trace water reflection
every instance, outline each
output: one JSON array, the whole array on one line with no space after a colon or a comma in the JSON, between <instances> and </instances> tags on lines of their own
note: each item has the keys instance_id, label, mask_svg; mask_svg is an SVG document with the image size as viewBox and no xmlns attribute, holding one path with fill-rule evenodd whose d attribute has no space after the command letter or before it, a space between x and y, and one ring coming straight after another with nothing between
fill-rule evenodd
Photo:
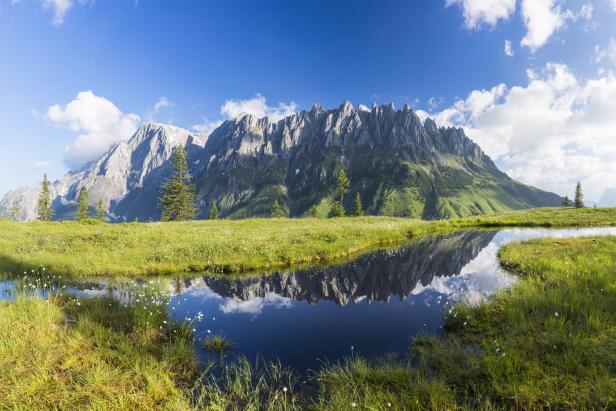
<instances>
[{"instance_id":1,"label":"water reflection","mask_svg":"<svg viewBox=\"0 0 616 411\"><path fill-rule=\"evenodd\" d=\"M168 314L176 320L190 322L198 345L209 335L222 334L234 343L234 353L253 359L276 360L300 370L315 369L324 359L335 360L353 352L367 355L388 352L406 353L410 339L421 333L439 333L443 322L443 313L451 303L459 301L479 302L515 282L515 278L498 267L497 251L503 244L513 241L545 237L569 237L591 235L616 235L616 228L550 230L544 229L510 229L499 231L467 231L434 238L426 238L394 251L382 251L363 256L350 263L326 268L281 271L272 275L201 277L182 279L137 280L131 283L92 282L79 286L58 286L59 290L82 296L110 295L125 304L144 301L147 297L137 289L145 284L162 290L160 300L165 301ZM11 299L16 281L0 281L0 299ZM205 361L207 354L199 351ZM43 278L43 286L50 284Z\"/></svg>"},{"instance_id":2,"label":"water reflection","mask_svg":"<svg viewBox=\"0 0 616 411\"><path fill-rule=\"evenodd\" d=\"M284 271L273 274L237 279L232 277L222 278L207 277L183 280L183 284L175 287L177 292L200 288L207 288L216 295L228 299L220 308L227 313L238 312L259 312L258 305L274 305L280 307L288 307L289 300L305 301L312 306L322 300L330 300L341 306L345 306L351 302L372 301L388 302L393 295L403 300L415 290L430 285L435 277L448 277L459 274L492 240L497 233L493 231L469 231L436 238L427 238L398 250L377 252L361 257L349 264L313 270Z\"/></svg>"}]
</instances>

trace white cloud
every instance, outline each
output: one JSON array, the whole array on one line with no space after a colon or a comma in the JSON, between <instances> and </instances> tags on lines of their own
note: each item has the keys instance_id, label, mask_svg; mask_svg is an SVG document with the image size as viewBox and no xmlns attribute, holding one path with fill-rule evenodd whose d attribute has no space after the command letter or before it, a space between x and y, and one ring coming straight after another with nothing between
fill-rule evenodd
<instances>
[{"instance_id":1,"label":"white cloud","mask_svg":"<svg viewBox=\"0 0 616 411\"><path fill-rule=\"evenodd\" d=\"M544 70L538 73L529 71L528 85L508 88L501 84L489 90L472 91L466 99L457 101L450 107L433 115L439 124L463 126L467 132L509 175L523 182L562 194L571 194L576 181L580 180L585 188L588 199L598 199L606 185L612 185L616 174L616 89L616 76L611 72L601 77L581 81L574 76L566 65L548 64Z\"/></svg>"},{"instance_id":2,"label":"white cloud","mask_svg":"<svg viewBox=\"0 0 616 411\"><path fill-rule=\"evenodd\" d=\"M141 117L135 114L124 114L110 101L102 97L97 96L91 91L78 92L77 97L65 106L53 105L47 111L47 117L50 121L59 126L64 126L74 133L80 133L75 142L65 148L65 162L73 168L82 166L96 159L106 152L113 144L131 137L135 132Z\"/></svg>"},{"instance_id":3,"label":"white cloud","mask_svg":"<svg viewBox=\"0 0 616 411\"><path fill-rule=\"evenodd\" d=\"M199 133L208 135L221 125L223 121L221 120L213 121L209 120L206 118L204 118L202 123L191 126L194 131Z\"/></svg>"},{"instance_id":4,"label":"white cloud","mask_svg":"<svg viewBox=\"0 0 616 411\"><path fill-rule=\"evenodd\" d=\"M457 4L462 7L466 26L470 28L477 28L483 23L493 26L497 24L499 20L508 20L511 15L515 12L516 0L446 0L446 7Z\"/></svg>"},{"instance_id":5,"label":"white cloud","mask_svg":"<svg viewBox=\"0 0 616 411\"><path fill-rule=\"evenodd\" d=\"M246 100L227 100L221 108L221 114L228 119L237 117L243 114L250 114L260 118L263 117L268 117L274 121L277 121L294 113L297 108L297 104L293 101L289 103L280 103L276 106L268 106L265 97L257 93L254 98Z\"/></svg>"},{"instance_id":6,"label":"white cloud","mask_svg":"<svg viewBox=\"0 0 616 411\"><path fill-rule=\"evenodd\" d=\"M152 107L147 110L145 116L148 121L155 121L156 117L163 109L170 108L176 105L166 97L162 96L157 101Z\"/></svg>"},{"instance_id":7,"label":"white cloud","mask_svg":"<svg viewBox=\"0 0 616 411\"><path fill-rule=\"evenodd\" d=\"M611 38L608 45L603 48L598 45L595 48L595 53L593 57L593 61L598 64L600 64L607 60L616 66L616 38Z\"/></svg>"},{"instance_id":8,"label":"white cloud","mask_svg":"<svg viewBox=\"0 0 616 411\"><path fill-rule=\"evenodd\" d=\"M504 49L504 53L508 56L512 57L514 56L514 52L513 50L511 41L507 40L505 40Z\"/></svg>"},{"instance_id":9,"label":"white cloud","mask_svg":"<svg viewBox=\"0 0 616 411\"><path fill-rule=\"evenodd\" d=\"M608 0L611 5L612 9L616 12L616 0Z\"/></svg>"},{"instance_id":10,"label":"white cloud","mask_svg":"<svg viewBox=\"0 0 616 411\"><path fill-rule=\"evenodd\" d=\"M39 161L35 161L33 165L34 168L37 169L42 169L48 167L52 164L51 161L46 160L43 160Z\"/></svg>"},{"instance_id":11,"label":"white cloud","mask_svg":"<svg viewBox=\"0 0 616 411\"><path fill-rule=\"evenodd\" d=\"M527 33L521 42L521 45L530 48L532 52L537 50L547 43L550 37L565 24L567 18L567 14L561 12L560 3L555 0L522 0L522 15L527 28Z\"/></svg>"},{"instance_id":12,"label":"white cloud","mask_svg":"<svg viewBox=\"0 0 616 411\"><path fill-rule=\"evenodd\" d=\"M44 10L51 10L53 14L52 23L55 26L59 26L64 23L64 19L69 10L73 7L76 3L82 6L91 5L95 4L95 0L37 0L42 6ZM22 2L22 0L11 0L11 4L15 5L16 4Z\"/></svg>"}]
</instances>

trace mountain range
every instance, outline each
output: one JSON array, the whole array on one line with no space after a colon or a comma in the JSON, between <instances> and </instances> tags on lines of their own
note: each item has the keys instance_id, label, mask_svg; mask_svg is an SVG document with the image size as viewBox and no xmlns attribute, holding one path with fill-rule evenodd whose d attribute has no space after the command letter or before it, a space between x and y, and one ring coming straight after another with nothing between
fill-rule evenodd
<instances>
[{"instance_id":1,"label":"mountain range","mask_svg":"<svg viewBox=\"0 0 616 411\"><path fill-rule=\"evenodd\" d=\"M197 134L170 125L146 123L127 141L119 142L100 158L77 171L71 171L50 186L56 219L74 218L77 195L83 186L89 190L92 208L101 197L108 208L110 221L158 220L160 216L158 201L162 185L171 175L170 156L178 145L185 146L191 176L197 188L198 218L205 218L214 202L222 217L235 218L268 216L276 199L290 216L327 215L333 203L336 176L343 166L351 181L349 193L344 198L345 209L352 210L355 193L359 193L368 214L403 216L428 219L443 218L546 206L558 206L563 201L558 195L521 184L500 171L480 147L467 137L462 128L438 127L432 119L421 120L408 105L397 111L392 104L354 107L348 100L336 109L325 110L319 105L277 121L245 114L224 122L209 135ZM8 216L14 203L21 207L21 220L35 220L39 188L22 187L6 194L0 201L0 216Z\"/></svg>"}]
</instances>

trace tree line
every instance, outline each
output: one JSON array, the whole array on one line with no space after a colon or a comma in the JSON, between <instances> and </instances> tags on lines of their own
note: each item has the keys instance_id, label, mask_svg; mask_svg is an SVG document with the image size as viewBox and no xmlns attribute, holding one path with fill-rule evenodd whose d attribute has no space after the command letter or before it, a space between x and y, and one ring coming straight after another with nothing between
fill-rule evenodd
<instances>
[{"instance_id":1,"label":"tree line","mask_svg":"<svg viewBox=\"0 0 616 411\"><path fill-rule=\"evenodd\" d=\"M564 207L585 208L583 193L581 183L578 181L576 185L574 196L574 200L572 202L569 198L569 196L565 196L562 205Z\"/></svg>"},{"instance_id":2,"label":"tree line","mask_svg":"<svg viewBox=\"0 0 616 411\"><path fill-rule=\"evenodd\" d=\"M161 221L186 221L195 219L197 213L196 188L191 180L185 150L181 145L174 150L171 160L173 173L170 179L163 184L158 206L161 210ZM103 198L99 196L95 212L92 216L89 204L89 191L83 186L79 192L77 201L76 216L77 221L95 220L103 222L107 220L107 210ZM350 190L350 181L343 166L337 173L334 192L334 202L329 212L329 217L341 217L347 214L344 205L344 197ZM44 174L37 206L37 219L41 221L50 221L54 218L48 176ZM566 195L562 203L563 207L585 208L584 199L581 183L577 181L573 201ZM288 215L276 198L271 207L270 218L283 218ZM361 195L357 191L354 202L352 216L364 216L365 212L362 205ZM22 209L17 199L9 211L9 217L17 222L22 216ZM208 218L212 220L218 219L219 213L216 203L211 201ZM309 211L309 215L316 217L319 211L316 204Z\"/></svg>"}]
</instances>

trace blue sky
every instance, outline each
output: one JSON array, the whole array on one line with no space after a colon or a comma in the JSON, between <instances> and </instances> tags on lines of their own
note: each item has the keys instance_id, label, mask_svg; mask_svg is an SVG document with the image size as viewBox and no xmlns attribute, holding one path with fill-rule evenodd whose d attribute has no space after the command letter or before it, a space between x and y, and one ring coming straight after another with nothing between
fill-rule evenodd
<instances>
[{"instance_id":1,"label":"blue sky","mask_svg":"<svg viewBox=\"0 0 616 411\"><path fill-rule=\"evenodd\" d=\"M514 0L338 1L238 0L177 2L113 0L0 0L0 139L3 155L0 164L0 193L23 184L36 184L44 171L55 179L86 161L118 139L125 139L140 122L150 120L203 130L241 110L277 116L319 104L334 108L347 98L356 104L393 102L397 107L409 102L422 116L433 115L441 125L462 125L503 170L524 182L565 194L578 178L588 187L588 197L598 199L616 171L616 110L616 79L616 0Z\"/></svg>"}]
</instances>

